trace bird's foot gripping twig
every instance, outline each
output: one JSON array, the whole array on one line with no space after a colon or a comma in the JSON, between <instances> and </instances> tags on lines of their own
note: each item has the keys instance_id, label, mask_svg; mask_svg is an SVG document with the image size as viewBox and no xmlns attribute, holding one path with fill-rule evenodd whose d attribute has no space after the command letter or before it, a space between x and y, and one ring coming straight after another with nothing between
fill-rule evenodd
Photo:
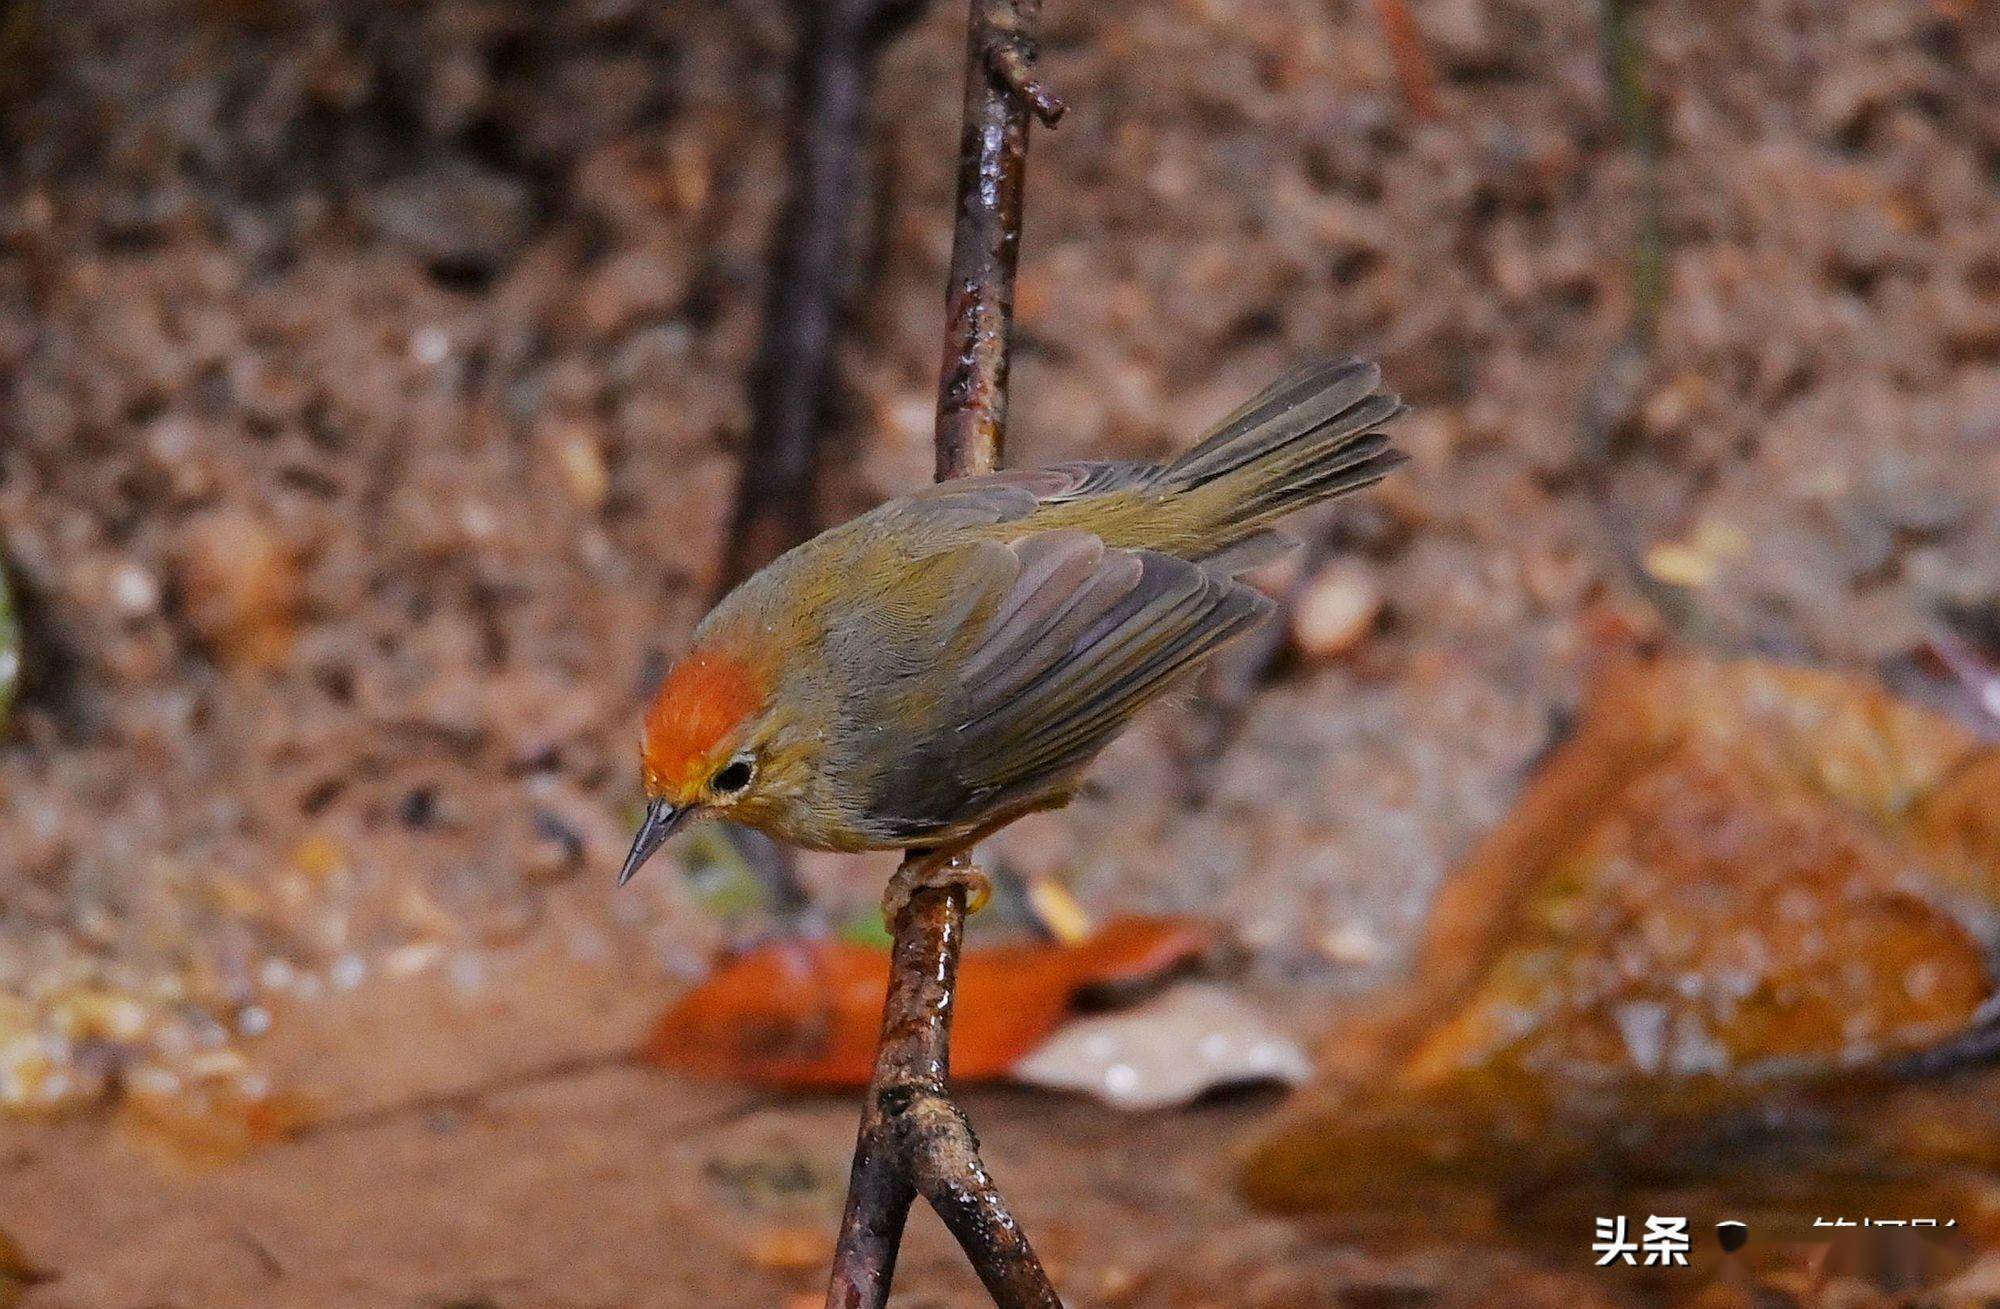
<instances>
[{"instance_id":1,"label":"bird's foot gripping twig","mask_svg":"<svg viewBox=\"0 0 2000 1309\"><path fill-rule=\"evenodd\" d=\"M900 917L917 891L930 888L945 889L955 887L964 889L967 913L977 913L991 897L991 881L972 861L968 849L960 849L912 852L902 862L886 887L882 902L884 921L893 932Z\"/></svg>"}]
</instances>

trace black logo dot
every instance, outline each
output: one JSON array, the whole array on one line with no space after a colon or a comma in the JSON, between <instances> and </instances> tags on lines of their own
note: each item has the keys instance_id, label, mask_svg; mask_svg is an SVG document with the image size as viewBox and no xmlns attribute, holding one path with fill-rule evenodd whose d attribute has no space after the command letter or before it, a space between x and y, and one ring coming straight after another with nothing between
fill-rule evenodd
<instances>
[{"instance_id":1,"label":"black logo dot","mask_svg":"<svg viewBox=\"0 0 2000 1309\"><path fill-rule=\"evenodd\" d=\"M1732 1253L1742 1248L1748 1240L1748 1228L1742 1221L1726 1220L1716 1224L1717 1238L1723 1250Z\"/></svg>"}]
</instances>

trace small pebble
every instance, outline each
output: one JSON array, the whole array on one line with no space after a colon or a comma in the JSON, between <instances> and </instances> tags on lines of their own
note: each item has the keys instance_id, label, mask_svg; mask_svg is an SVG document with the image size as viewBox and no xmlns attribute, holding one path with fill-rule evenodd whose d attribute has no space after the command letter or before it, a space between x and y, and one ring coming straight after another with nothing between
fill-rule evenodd
<instances>
[{"instance_id":1,"label":"small pebble","mask_svg":"<svg viewBox=\"0 0 2000 1309\"><path fill-rule=\"evenodd\" d=\"M1308 580L1300 590L1292 614L1292 640L1300 653L1311 660L1333 659L1352 649L1372 630L1384 605L1380 589L1371 571L1356 563L1335 563Z\"/></svg>"}]
</instances>

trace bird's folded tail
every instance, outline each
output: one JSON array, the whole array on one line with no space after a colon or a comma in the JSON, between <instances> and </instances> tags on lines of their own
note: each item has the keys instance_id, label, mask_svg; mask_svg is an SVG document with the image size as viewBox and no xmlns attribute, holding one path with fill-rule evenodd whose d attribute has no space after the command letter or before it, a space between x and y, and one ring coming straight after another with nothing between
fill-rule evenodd
<instances>
[{"instance_id":1,"label":"bird's folded tail","mask_svg":"<svg viewBox=\"0 0 2000 1309\"><path fill-rule=\"evenodd\" d=\"M1251 545L1269 523L1298 509L1375 483L1405 459L1380 429L1406 409L1397 396L1379 391L1381 376L1376 364L1351 358L1307 364L1289 372L1216 426L1204 439L1159 472L1157 485L1174 490L1182 505L1200 504L1215 557L1237 544Z\"/></svg>"}]
</instances>

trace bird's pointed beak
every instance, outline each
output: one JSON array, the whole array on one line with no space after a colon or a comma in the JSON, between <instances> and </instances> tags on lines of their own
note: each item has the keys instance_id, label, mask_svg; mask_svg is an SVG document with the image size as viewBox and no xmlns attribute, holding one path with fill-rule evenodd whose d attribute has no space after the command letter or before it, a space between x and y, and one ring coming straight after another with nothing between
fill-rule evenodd
<instances>
[{"instance_id":1,"label":"bird's pointed beak","mask_svg":"<svg viewBox=\"0 0 2000 1309\"><path fill-rule=\"evenodd\" d=\"M687 807L677 808L663 799L653 799L649 803L643 820L618 878L618 885L622 886L629 882L681 823L689 811Z\"/></svg>"}]
</instances>

